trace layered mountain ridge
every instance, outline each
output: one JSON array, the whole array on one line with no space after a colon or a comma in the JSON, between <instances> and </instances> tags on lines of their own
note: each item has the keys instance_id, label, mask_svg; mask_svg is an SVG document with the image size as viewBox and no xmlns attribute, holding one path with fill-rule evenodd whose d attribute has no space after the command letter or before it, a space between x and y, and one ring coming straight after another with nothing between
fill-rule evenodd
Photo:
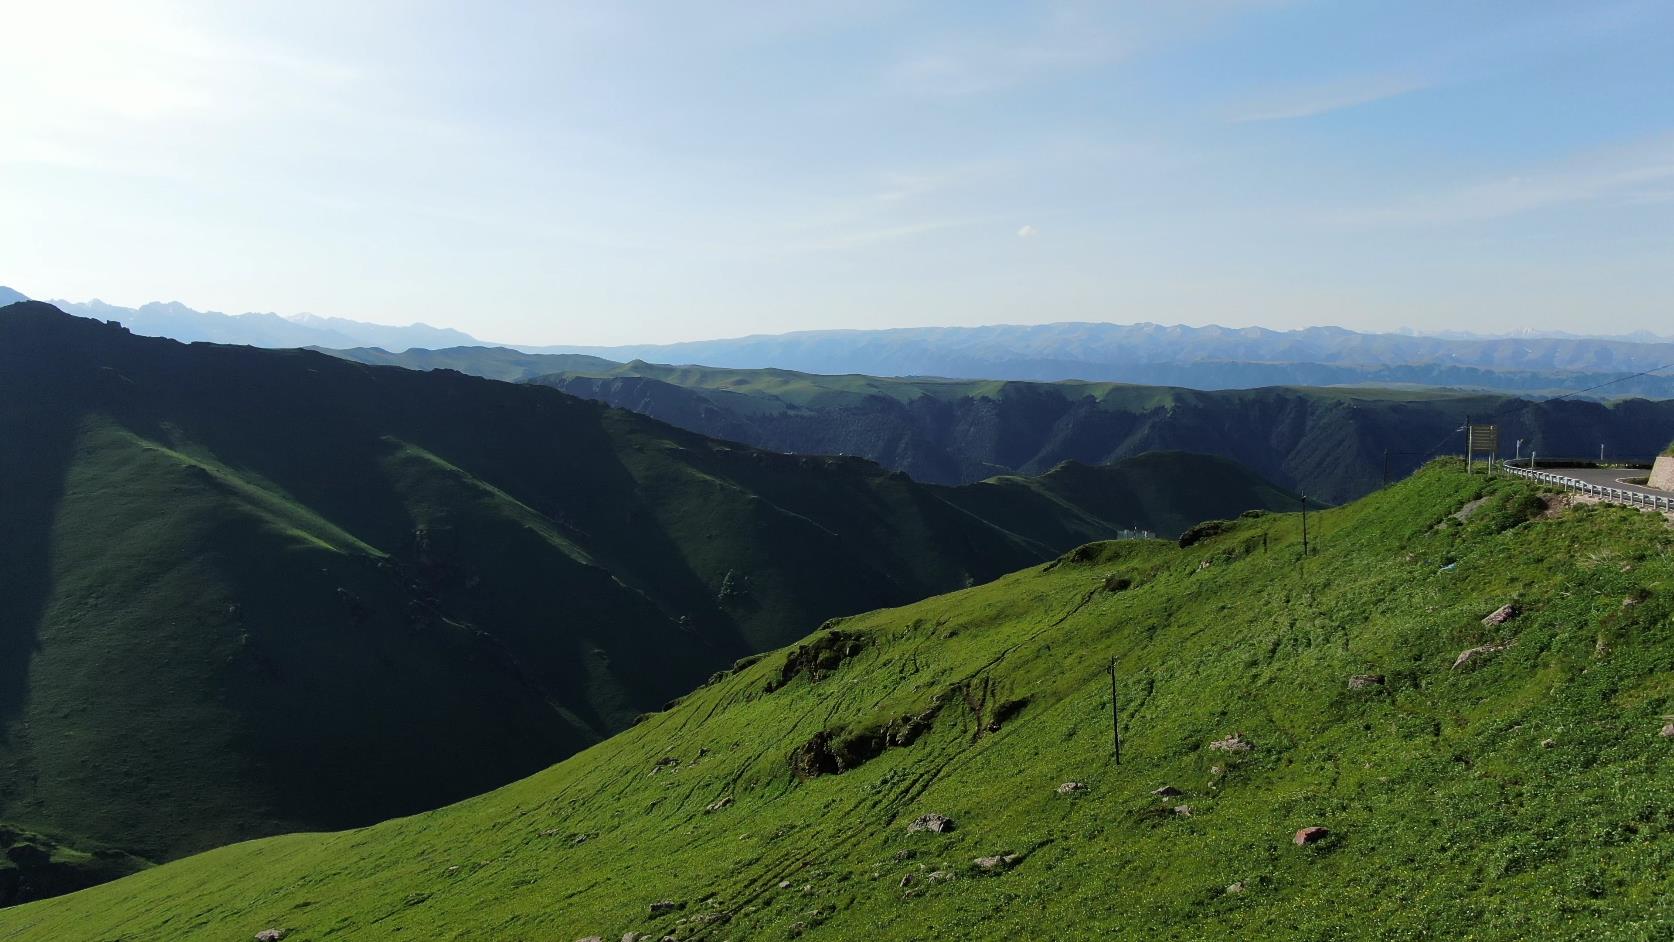
<instances>
[{"instance_id":1,"label":"layered mountain ridge","mask_svg":"<svg viewBox=\"0 0 1674 942\"><path fill-rule=\"evenodd\" d=\"M370 367L313 352L175 343L29 302L0 308L0 442L0 479L0 821L47 840L19 839L15 858L45 866L55 851L108 849L155 861L257 835L356 825L426 809L498 786L608 737L737 660L801 636L829 619L976 584L1124 529L1177 531L1204 517L1290 504L1291 496L1225 460L1173 453L1109 468L1066 467L1043 477L950 488L922 485L857 458L782 455L715 440L544 387L501 383L453 373Z\"/></svg>"}]
</instances>

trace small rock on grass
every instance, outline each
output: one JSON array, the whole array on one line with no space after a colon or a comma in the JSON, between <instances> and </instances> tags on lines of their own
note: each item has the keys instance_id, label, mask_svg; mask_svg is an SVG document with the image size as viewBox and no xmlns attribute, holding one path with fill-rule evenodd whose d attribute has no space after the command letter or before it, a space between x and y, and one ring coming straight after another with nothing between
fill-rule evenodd
<instances>
[{"instance_id":1,"label":"small rock on grass","mask_svg":"<svg viewBox=\"0 0 1674 942\"><path fill-rule=\"evenodd\" d=\"M1511 647L1514 642L1509 640L1502 642L1494 642L1464 650L1457 657L1451 668L1458 669L1469 664L1478 663Z\"/></svg>"},{"instance_id":2,"label":"small rock on grass","mask_svg":"<svg viewBox=\"0 0 1674 942\"><path fill-rule=\"evenodd\" d=\"M1386 678L1380 674L1359 674L1351 677L1348 681L1348 690L1359 690L1383 686Z\"/></svg>"},{"instance_id":3,"label":"small rock on grass","mask_svg":"<svg viewBox=\"0 0 1674 942\"><path fill-rule=\"evenodd\" d=\"M1004 854L975 858L972 862L979 869L986 871L995 871L1010 868L1020 859L1020 855L1013 853Z\"/></svg>"},{"instance_id":4,"label":"small rock on grass","mask_svg":"<svg viewBox=\"0 0 1674 942\"><path fill-rule=\"evenodd\" d=\"M1663 738L1674 738L1674 722L1669 722L1663 726L1660 732L1660 736Z\"/></svg>"},{"instance_id":5,"label":"small rock on grass","mask_svg":"<svg viewBox=\"0 0 1674 942\"><path fill-rule=\"evenodd\" d=\"M1298 846L1304 846L1319 842L1331 833L1327 828L1318 826L1310 826L1298 830L1293 837L1293 843Z\"/></svg>"},{"instance_id":6,"label":"small rock on grass","mask_svg":"<svg viewBox=\"0 0 1674 942\"><path fill-rule=\"evenodd\" d=\"M254 939L258 942L279 942L286 936L286 930L278 928L267 928L256 933Z\"/></svg>"},{"instance_id":7,"label":"small rock on grass","mask_svg":"<svg viewBox=\"0 0 1674 942\"><path fill-rule=\"evenodd\" d=\"M1084 783L1073 781L1060 784L1056 790L1058 794L1063 795L1069 794L1086 790L1088 786Z\"/></svg>"},{"instance_id":8,"label":"small rock on grass","mask_svg":"<svg viewBox=\"0 0 1674 942\"><path fill-rule=\"evenodd\" d=\"M1482 619L1482 624L1486 626L1493 626L1500 625L1516 617L1520 612L1514 604L1505 604Z\"/></svg>"},{"instance_id":9,"label":"small rock on grass","mask_svg":"<svg viewBox=\"0 0 1674 942\"><path fill-rule=\"evenodd\" d=\"M924 832L944 833L954 830L954 823L952 819L937 813L925 813L910 823L907 829L909 833Z\"/></svg>"},{"instance_id":10,"label":"small rock on grass","mask_svg":"<svg viewBox=\"0 0 1674 942\"><path fill-rule=\"evenodd\" d=\"M1253 743L1240 732L1231 734L1222 739L1209 742L1209 749L1227 752L1244 752L1251 751L1254 747Z\"/></svg>"},{"instance_id":11,"label":"small rock on grass","mask_svg":"<svg viewBox=\"0 0 1674 942\"><path fill-rule=\"evenodd\" d=\"M1150 792L1152 795L1163 798L1176 797L1183 794L1181 790L1171 785L1164 785Z\"/></svg>"}]
</instances>

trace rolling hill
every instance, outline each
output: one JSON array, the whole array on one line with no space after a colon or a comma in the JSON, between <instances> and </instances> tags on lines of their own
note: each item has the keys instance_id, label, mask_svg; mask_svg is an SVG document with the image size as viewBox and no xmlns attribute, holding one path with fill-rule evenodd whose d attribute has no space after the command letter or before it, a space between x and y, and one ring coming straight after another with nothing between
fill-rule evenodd
<instances>
[{"instance_id":1,"label":"rolling hill","mask_svg":"<svg viewBox=\"0 0 1674 942\"><path fill-rule=\"evenodd\" d=\"M1288 504L1290 498L1244 469L1202 455L1158 455L1115 468L1064 467L1036 481L1006 480L954 488L921 485L862 460L778 455L710 439L544 387L500 383L454 373L368 367L315 353L193 344L144 337L33 302L0 308L0 615L0 811L12 899L67 885L82 860L87 879L132 866L260 834L355 825L432 807L506 783L602 739L738 659L797 638L826 620L978 583L1128 527L1175 532L1199 517Z\"/></svg>"},{"instance_id":2,"label":"rolling hill","mask_svg":"<svg viewBox=\"0 0 1674 942\"><path fill-rule=\"evenodd\" d=\"M1584 401L1529 402L1505 396L1446 390L1272 388L1210 391L1088 382L1041 383L811 374L775 369L745 370L533 358L513 351L467 348L443 351L338 351L352 360L427 368L448 368L514 380L548 362L561 371L531 381L634 410L700 433L778 451L859 455L932 483L965 483L1007 473L1039 474L1066 460L1098 465L1157 449L1219 454L1249 466L1271 481L1333 503L1353 499L1382 484L1386 470L1392 478L1408 473L1438 449L1460 450L1458 430L1468 416L1495 416L1508 454L1522 438L1524 449L1555 457L1596 456L1602 442L1611 456L1644 459L1656 454L1674 429L1674 401L1626 400L1609 404Z\"/></svg>"},{"instance_id":3,"label":"rolling hill","mask_svg":"<svg viewBox=\"0 0 1674 942\"><path fill-rule=\"evenodd\" d=\"M1674 531L1658 514L1579 504L1442 462L1389 489L1312 519L1315 555L1303 561L1295 515L1263 515L1199 529L1193 539L1093 544L983 586L837 621L794 646L741 666L638 725L526 780L433 812L342 833L292 835L222 848L89 890L0 912L0 940L46 942L247 939L271 929L293 942L333 939L1014 939L1658 939L1674 917L1674 816L1669 807L1674 701ZM1112 711L1120 711L1121 762L1112 759Z\"/></svg>"}]
</instances>

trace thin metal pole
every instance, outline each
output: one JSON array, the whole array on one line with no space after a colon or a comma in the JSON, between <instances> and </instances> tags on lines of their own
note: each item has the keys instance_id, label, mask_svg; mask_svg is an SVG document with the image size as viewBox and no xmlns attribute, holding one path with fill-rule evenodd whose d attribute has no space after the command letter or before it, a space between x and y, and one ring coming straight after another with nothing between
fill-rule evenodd
<instances>
[{"instance_id":1,"label":"thin metal pole","mask_svg":"<svg viewBox=\"0 0 1674 942\"><path fill-rule=\"evenodd\" d=\"M1472 430L1471 417L1467 414L1465 418L1465 423L1464 427L1465 435L1465 454L1468 474L1472 472L1472 449L1471 445L1472 435Z\"/></svg>"},{"instance_id":2,"label":"thin metal pole","mask_svg":"<svg viewBox=\"0 0 1674 942\"><path fill-rule=\"evenodd\" d=\"M1119 717L1117 693L1116 659L1112 658L1109 669L1111 685L1113 749L1115 764L1120 766L1121 760L1121 743L1119 731Z\"/></svg>"}]
</instances>

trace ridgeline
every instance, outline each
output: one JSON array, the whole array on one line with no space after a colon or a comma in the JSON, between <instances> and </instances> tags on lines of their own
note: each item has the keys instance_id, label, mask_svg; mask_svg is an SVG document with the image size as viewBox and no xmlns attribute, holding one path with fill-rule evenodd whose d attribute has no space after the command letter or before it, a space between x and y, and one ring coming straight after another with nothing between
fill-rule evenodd
<instances>
[{"instance_id":1,"label":"ridgeline","mask_svg":"<svg viewBox=\"0 0 1674 942\"><path fill-rule=\"evenodd\" d=\"M803 636L827 619L977 584L1127 528L1176 532L1204 517L1290 504L1291 497L1224 459L1162 454L1110 469L1067 466L1045 477L948 488L923 485L859 459L773 454L710 439L552 390L450 373L367 367L317 353L174 343L23 302L0 310L0 667L0 904L62 891L160 860L259 835L362 825L484 793L600 741L736 661Z\"/></svg>"}]
</instances>

